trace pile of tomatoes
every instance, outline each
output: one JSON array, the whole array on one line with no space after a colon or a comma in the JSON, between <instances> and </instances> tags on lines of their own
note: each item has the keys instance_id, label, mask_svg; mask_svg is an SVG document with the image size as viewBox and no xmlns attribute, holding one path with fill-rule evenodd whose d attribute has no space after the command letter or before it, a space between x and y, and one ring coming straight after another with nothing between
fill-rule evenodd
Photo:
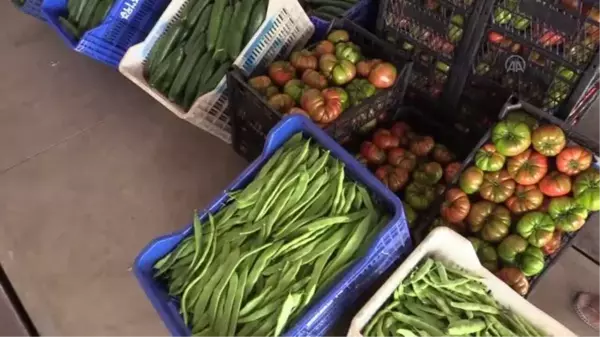
<instances>
[{"instance_id":1,"label":"pile of tomatoes","mask_svg":"<svg viewBox=\"0 0 600 337\"><path fill-rule=\"evenodd\" d=\"M555 253L560 247L562 233L578 231L584 224L590 212L600 210L600 173L591 166L593 158L591 152L581 146L569 143L562 129L556 125L548 124L539 125L537 120L524 112L519 111L508 114L507 118L497 123L492 129L491 142L484 145L476 152L472 163L461 172L457 186L447 190L440 212L442 216L435 220L433 226L447 226L470 238L482 264L500 277L523 296L528 292L529 285L528 278L540 274L545 266L545 257Z\"/></svg>"},{"instance_id":2,"label":"pile of tomatoes","mask_svg":"<svg viewBox=\"0 0 600 337\"><path fill-rule=\"evenodd\" d=\"M419 212L427 210L433 201L444 192L446 184L450 182L460 170L461 164L455 160L455 156L445 145L436 143L432 136L419 134L407 123L403 121L397 121L390 129L382 128L377 128L369 140L364 141L360 147L360 153L356 158L375 172L375 176L381 181L393 192L399 194L403 202L405 214L410 227L413 228Z\"/></svg>"}]
</instances>

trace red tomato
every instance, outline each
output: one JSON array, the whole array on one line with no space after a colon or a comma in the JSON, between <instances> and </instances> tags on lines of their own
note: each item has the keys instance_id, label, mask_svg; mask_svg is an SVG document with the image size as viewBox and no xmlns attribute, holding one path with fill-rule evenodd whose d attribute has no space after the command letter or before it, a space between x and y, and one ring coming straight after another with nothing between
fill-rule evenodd
<instances>
[{"instance_id":1,"label":"red tomato","mask_svg":"<svg viewBox=\"0 0 600 337\"><path fill-rule=\"evenodd\" d=\"M471 207L469 199L467 195L463 191L458 188L452 188L446 192L446 196L444 201L441 207L441 213L443 218L447 221L451 223L460 223L466 218L469 213Z\"/></svg>"},{"instance_id":2,"label":"red tomato","mask_svg":"<svg viewBox=\"0 0 600 337\"><path fill-rule=\"evenodd\" d=\"M461 167L461 163L457 162L454 162L447 165L444 170L444 178L447 183L451 183L457 175Z\"/></svg>"},{"instance_id":3,"label":"red tomato","mask_svg":"<svg viewBox=\"0 0 600 337\"><path fill-rule=\"evenodd\" d=\"M561 151L558 155L556 159L556 164L559 171L571 176L575 175L586 169L590 167L592 160L592 156L590 152L580 146L569 146Z\"/></svg>"},{"instance_id":4,"label":"red tomato","mask_svg":"<svg viewBox=\"0 0 600 337\"><path fill-rule=\"evenodd\" d=\"M395 84L397 76L397 69L392 63L383 62L375 65L370 71L368 79L376 88L380 89L384 89L389 88Z\"/></svg>"},{"instance_id":5,"label":"red tomato","mask_svg":"<svg viewBox=\"0 0 600 337\"><path fill-rule=\"evenodd\" d=\"M389 130L385 129L378 129L374 134L372 139L374 144L381 149L385 150L393 148L398 147L400 142L399 138L393 135Z\"/></svg>"},{"instance_id":6,"label":"red tomato","mask_svg":"<svg viewBox=\"0 0 600 337\"><path fill-rule=\"evenodd\" d=\"M532 185L538 183L545 175L547 173L548 167L547 157L535 151L529 149L507 160L507 169L511 177L518 183L522 185Z\"/></svg>"},{"instance_id":7,"label":"red tomato","mask_svg":"<svg viewBox=\"0 0 600 337\"><path fill-rule=\"evenodd\" d=\"M504 39L504 36L498 33L494 32L490 32L488 36L488 40L492 43L497 44L501 43Z\"/></svg>"},{"instance_id":8,"label":"red tomato","mask_svg":"<svg viewBox=\"0 0 600 337\"><path fill-rule=\"evenodd\" d=\"M366 141L361 144L360 152L361 156L365 158L367 162L378 165L384 163L386 159L386 156L384 151L380 149L371 142Z\"/></svg>"},{"instance_id":9,"label":"red tomato","mask_svg":"<svg viewBox=\"0 0 600 337\"><path fill-rule=\"evenodd\" d=\"M554 197L563 196L567 194L571 191L571 186L572 186L570 177L565 174L558 172L554 171L544 177L539 183L539 187L542 193L547 196Z\"/></svg>"}]
</instances>

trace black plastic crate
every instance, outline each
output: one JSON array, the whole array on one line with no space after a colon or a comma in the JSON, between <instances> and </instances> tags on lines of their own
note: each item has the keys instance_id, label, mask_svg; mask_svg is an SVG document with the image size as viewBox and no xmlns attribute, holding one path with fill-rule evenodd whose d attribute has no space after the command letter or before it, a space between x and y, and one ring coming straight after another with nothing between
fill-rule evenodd
<instances>
[{"instance_id":1,"label":"black plastic crate","mask_svg":"<svg viewBox=\"0 0 600 337\"><path fill-rule=\"evenodd\" d=\"M551 124L559 126L564 132L567 138L567 145L572 144L577 144L589 150L597 159L600 158L600 145L597 139L591 139L573 130L573 126L561 120L530 104L520 100L515 96L511 96L505 103L498 115L498 120L504 119L510 111L524 111L539 121L540 124ZM545 265L543 270L537 275L529 278L530 286L528 296L537 283L556 261L565 250L573 244L575 237L582 232L582 227L578 231L570 233L563 232L560 246L553 254L545 256ZM439 196L429 209L430 213L425 221L420 221L415 231L412 235L415 246L426 237L429 231L431 222L435 219L440 216L440 207L444 200L444 196ZM484 144L491 142L492 127L491 126L463 162L460 172L456 176L455 181L446 186L446 190L451 187L455 187L459 177L466 168L474 165L474 159L477 152ZM518 216L514 215L511 224L510 233L514 232L514 225ZM600 169L597 162L592 164L596 169ZM471 203L477 197L470 196ZM592 216L592 211L588 216L588 223ZM584 226L588 226L587 222Z\"/></svg>"},{"instance_id":2,"label":"black plastic crate","mask_svg":"<svg viewBox=\"0 0 600 337\"><path fill-rule=\"evenodd\" d=\"M444 102L452 100L450 95L461 91L457 87L465 84L460 79L468 64L466 57L473 34L481 24L480 13L486 5L491 6L491 0L476 1L472 0L381 0L377 21L377 35L387 41L395 44L398 48L410 52L415 62L409 87L407 93L407 99L411 100L418 104L428 105L432 101Z\"/></svg>"},{"instance_id":3,"label":"black plastic crate","mask_svg":"<svg viewBox=\"0 0 600 337\"><path fill-rule=\"evenodd\" d=\"M513 94L546 112L558 116L562 119L567 118L589 86L598 70L599 23L588 16L591 11L598 11L598 4L579 4L579 8L567 8L560 0L548 1L524 0L495 0L493 7L483 12L489 22L473 39L470 49L472 54L466 58L472 61L468 80L463 93L461 104L467 102L465 107L461 107L462 119L471 120L490 118L495 121L494 109L474 109L470 104L487 106L489 100L503 101ZM470 115L481 116L474 118Z\"/></svg>"},{"instance_id":4,"label":"black plastic crate","mask_svg":"<svg viewBox=\"0 0 600 337\"><path fill-rule=\"evenodd\" d=\"M408 55L398 51L372 34L348 20L343 19L333 21L329 29L343 29L349 32L351 41L359 46L364 54L372 58L380 58L395 65L398 70L398 74L396 82L391 88L379 91L374 95L362 101L360 105L349 107L333 122L324 127L327 133L340 142L344 142L356 130L390 108L402 103L410 75L412 64ZM249 77L244 76L239 70L235 69L227 74L229 102L229 113L232 119L232 141L234 150L247 159L252 160L256 158L262 150L266 136L273 126L282 118L282 114L271 107L265 98L247 84L247 79L253 76L266 73L267 64L260 64Z\"/></svg>"}]
</instances>

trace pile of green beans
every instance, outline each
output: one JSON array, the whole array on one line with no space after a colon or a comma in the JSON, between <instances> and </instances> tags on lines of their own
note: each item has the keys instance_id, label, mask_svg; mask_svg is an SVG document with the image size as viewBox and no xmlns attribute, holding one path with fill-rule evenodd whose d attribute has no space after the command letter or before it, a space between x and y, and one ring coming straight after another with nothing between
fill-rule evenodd
<instances>
[{"instance_id":1,"label":"pile of green beans","mask_svg":"<svg viewBox=\"0 0 600 337\"><path fill-rule=\"evenodd\" d=\"M180 299L180 313L194 335L217 336L279 336L321 292L327 289L340 273L366 252L373 238L390 219L372 200L365 188L346 178L344 164L298 133L283 145L262 168L252 182L243 189L230 193L230 202L203 223L194 215L193 234L186 238L169 254L155 264L155 278L167 283L170 295Z\"/></svg>"},{"instance_id":2,"label":"pile of green beans","mask_svg":"<svg viewBox=\"0 0 600 337\"><path fill-rule=\"evenodd\" d=\"M428 257L402 283L383 307L373 318L364 329L363 336L529 336L545 336L545 334L534 327L520 316L501 307L478 277L469 274L461 270Z\"/></svg>"}]
</instances>

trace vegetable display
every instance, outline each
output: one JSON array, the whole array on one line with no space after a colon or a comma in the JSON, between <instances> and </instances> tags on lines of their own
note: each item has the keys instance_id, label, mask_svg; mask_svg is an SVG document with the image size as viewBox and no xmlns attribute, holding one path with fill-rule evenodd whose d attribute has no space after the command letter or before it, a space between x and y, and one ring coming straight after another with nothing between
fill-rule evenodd
<instances>
[{"instance_id":1,"label":"vegetable display","mask_svg":"<svg viewBox=\"0 0 600 337\"><path fill-rule=\"evenodd\" d=\"M563 234L576 232L584 225L590 213L600 210L600 172L591 166L592 153L578 144L571 142L559 126L551 124L542 124L523 111L512 111L492 128L490 143L485 143L473 152L473 161L461 172L456 186L450 188L440 207L440 221L435 221L430 226L446 225L456 230L458 224L465 222L467 226L459 226L464 235L469 237L483 265L491 271L504 270L501 278L508 280L521 295L527 293L529 279L544 271L546 257L560 250ZM490 253L490 249L496 249L496 255Z\"/></svg>"},{"instance_id":2,"label":"vegetable display","mask_svg":"<svg viewBox=\"0 0 600 337\"><path fill-rule=\"evenodd\" d=\"M466 336L542 336L546 335L520 316L503 307L496 301L480 278L455 267L433 259L427 258L401 283L390 298L365 327L361 333L365 336ZM503 269L498 273L522 292L528 291L519 276L520 270Z\"/></svg>"},{"instance_id":3,"label":"vegetable display","mask_svg":"<svg viewBox=\"0 0 600 337\"><path fill-rule=\"evenodd\" d=\"M317 145L297 134L275 153L246 187L230 193L231 201L202 222L198 216L194 216L193 233L155 264L155 278L166 283L170 295L179 298L181 315L193 334L226 336L279 335L297 318L307 306L358 258L364 255L374 237L388 221L388 217L372 200L366 189L347 178L343 164Z\"/></svg>"},{"instance_id":4,"label":"vegetable display","mask_svg":"<svg viewBox=\"0 0 600 337\"><path fill-rule=\"evenodd\" d=\"M144 75L151 87L158 91L171 101L182 107L187 111L199 97L215 89L244 47L249 42L264 20L267 12L269 0L195 0L188 3L183 10L178 21L174 22L154 44L144 65ZM266 77L254 83L270 96L274 94ZM282 101L286 100L280 97L275 100Z\"/></svg>"},{"instance_id":5,"label":"vegetable display","mask_svg":"<svg viewBox=\"0 0 600 337\"><path fill-rule=\"evenodd\" d=\"M409 222L409 226L413 228L419 215L428 209L438 195L444 194L444 188L446 184L454 179L461 166L460 162L454 161L457 157L444 145L436 142L434 138L428 135L417 133L407 122L399 120L391 124L389 128L377 127L367 139L362 142L357 158L373 171L376 177L381 181L393 192L399 195L405 206L409 206L416 216ZM457 189L448 192L444 212L446 221L459 226L461 222L466 216L471 203L462 191Z\"/></svg>"},{"instance_id":6,"label":"vegetable display","mask_svg":"<svg viewBox=\"0 0 600 337\"><path fill-rule=\"evenodd\" d=\"M343 18L349 10L357 4L358 4L359 0L307 0L305 6L307 11L311 16L315 16L323 20L327 21L331 21L337 18Z\"/></svg>"},{"instance_id":7,"label":"vegetable display","mask_svg":"<svg viewBox=\"0 0 600 337\"><path fill-rule=\"evenodd\" d=\"M306 115L319 125L324 126L338 119L348 108L359 105L366 99L373 96L380 90L385 90L390 88L396 83L398 76L396 67L390 63L379 60L366 59L359 46L350 41L350 34L344 30L334 30L329 33L326 40L320 41L311 48L299 50L292 53L288 61L284 60L276 61L269 65L267 71L267 76L262 75L251 78L247 82L260 94L267 97L268 103L282 114L297 113ZM269 94L275 96L267 96L266 88L271 88ZM272 98L277 95L277 102ZM368 63L368 67L363 66Z\"/></svg>"},{"instance_id":8,"label":"vegetable display","mask_svg":"<svg viewBox=\"0 0 600 337\"><path fill-rule=\"evenodd\" d=\"M67 17L59 17L59 21L65 31L66 32L78 40L88 31L95 28L103 22L113 5L114 0L67 0Z\"/></svg>"}]
</instances>

